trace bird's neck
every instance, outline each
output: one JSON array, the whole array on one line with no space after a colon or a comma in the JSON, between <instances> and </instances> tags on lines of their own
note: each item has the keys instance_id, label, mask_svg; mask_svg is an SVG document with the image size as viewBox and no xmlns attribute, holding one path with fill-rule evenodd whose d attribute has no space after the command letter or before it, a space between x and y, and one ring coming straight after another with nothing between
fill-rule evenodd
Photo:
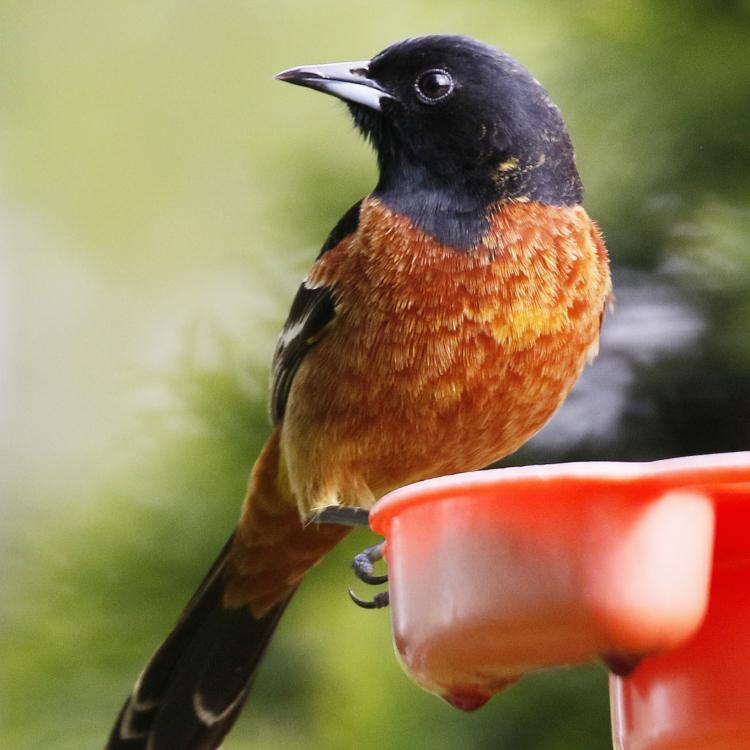
<instances>
[{"instance_id":1,"label":"bird's neck","mask_svg":"<svg viewBox=\"0 0 750 750\"><path fill-rule=\"evenodd\" d=\"M491 206L497 202L498 196L490 181L485 184L477 176L473 179L451 180L448 175L441 175L401 159L398 164L381 164L380 177L373 195L391 210L405 216L426 233L443 244L463 250L470 249L478 244L488 229L488 213Z\"/></svg>"}]
</instances>

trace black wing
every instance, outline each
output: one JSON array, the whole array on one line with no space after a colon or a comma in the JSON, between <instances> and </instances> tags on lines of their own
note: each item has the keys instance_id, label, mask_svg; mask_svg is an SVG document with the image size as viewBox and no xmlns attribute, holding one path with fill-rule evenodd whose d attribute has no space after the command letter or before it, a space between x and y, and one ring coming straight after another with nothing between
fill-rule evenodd
<instances>
[{"instance_id":1,"label":"black wing","mask_svg":"<svg viewBox=\"0 0 750 750\"><path fill-rule=\"evenodd\" d=\"M288 317L280 335L273 358L271 393L271 416L275 425L283 418L289 393L294 376L305 354L317 343L325 328L335 316L336 299L334 289L325 286L313 287L303 282L294 298ZM319 253L318 258L336 246L348 236L354 233L358 226L361 200L347 211L332 231Z\"/></svg>"}]
</instances>

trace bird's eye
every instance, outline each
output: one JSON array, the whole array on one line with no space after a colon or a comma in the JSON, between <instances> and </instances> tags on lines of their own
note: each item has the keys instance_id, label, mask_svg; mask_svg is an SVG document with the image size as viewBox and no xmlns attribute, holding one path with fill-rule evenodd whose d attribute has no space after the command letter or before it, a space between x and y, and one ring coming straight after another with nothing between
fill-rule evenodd
<instances>
[{"instance_id":1,"label":"bird's eye","mask_svg":"<svg viewBox=\"0 0 750 750\"><path fill-rule=\"evenodd\" d=\"M454 83L453 79L448 72L440 69L434 69L422 73L417 79L415 83L416 92L421 100L427 103L433 103L443 99L450 95L454 88Z\"/></svg>"}]
</instances>

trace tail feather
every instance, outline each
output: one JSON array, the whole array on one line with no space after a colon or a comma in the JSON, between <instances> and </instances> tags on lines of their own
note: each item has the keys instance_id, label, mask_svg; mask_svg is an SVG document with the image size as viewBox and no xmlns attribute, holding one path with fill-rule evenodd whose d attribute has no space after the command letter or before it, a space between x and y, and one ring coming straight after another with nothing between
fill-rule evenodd
<instances>
[{"instance_id":1,"label":"tail feather","mask_svg":"<svg viewBox=\"0 0 750 750\"><path fill-rule=\"evenodd\" d=\"M105 750L214 750L232 727L247 698L255 672L284 610L307 570L325 555L349 530L342 526L302 523L296 501L283 481L278 428L267 442L253 470L240 523L183 612L174 629L146 667L120 713Z\"/></svg>"},{"instance_id":2,"label":"tail feather","mask_svg":"<svg viewBox=\"0 0 750 750\"><path fill-rule=\"evenodd\" d=\"M224 602L225 571L227 556L232 542L231 538L183 612L174 630L150 660L121 711L109 739L105 750L212 750L217 747L236 719L243 706L259 663L290 597L276 605L259 617L253 615L249 606L227 607Z\"/></svg>"}]
</instances>

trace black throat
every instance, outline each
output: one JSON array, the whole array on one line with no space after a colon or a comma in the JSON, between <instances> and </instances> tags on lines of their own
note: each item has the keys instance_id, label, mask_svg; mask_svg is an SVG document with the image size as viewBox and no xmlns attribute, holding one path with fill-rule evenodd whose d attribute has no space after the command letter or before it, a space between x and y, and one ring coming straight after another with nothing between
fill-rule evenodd
<instances>
[{"instance_id":1,"label":"black throat","mask_svg":"<svg viewBox=\"0 0 750 750\"><path fill-rule=\"evenodd\" d=\"M488 229L488 215L490 207L498 198L489 179L480 179L470 171L458 170L436 158L426 167L424 161L405 149L390 125L378 112L350 103L349 108L357 127L373 145L378 156L379 180L372 194L392 211L406 217L420 229L443 244L459 250L467 250L477 245Z\"/></svg>"},{"instance_id":2,"label":"black throat","mask_svg":"<svg viewBox=\"0 0 750 750\"><path fill-rule=\"evenodd\" d=\"M405 216L423 231L443 244L461 250L467 250L477 245L488 230L489 224L488 219L489 209L500 198L487 186L476 185L460 180L453 182L438 178L418 167L403 163L394 168L381 169L381 176L373 195L392 211Z\"/></svg>"}]
</instances>

